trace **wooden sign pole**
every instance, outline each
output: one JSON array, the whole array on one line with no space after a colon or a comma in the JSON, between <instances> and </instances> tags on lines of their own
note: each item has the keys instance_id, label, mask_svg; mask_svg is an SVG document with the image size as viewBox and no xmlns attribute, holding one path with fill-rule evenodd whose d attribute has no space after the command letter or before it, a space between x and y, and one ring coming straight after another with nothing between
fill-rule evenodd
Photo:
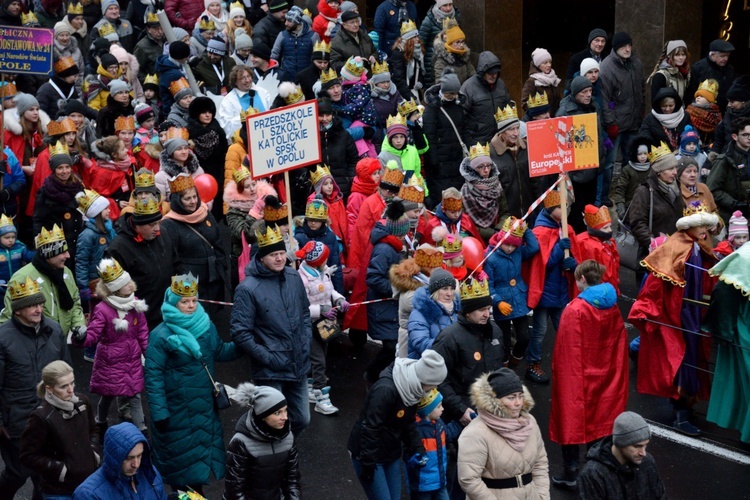
<instances>
[{"instance_id":1,"label":"wooden sign pole","mask_svg":"<svg viewBox=\"0 0 750 500\"><path fill-rule=\"evenodd\" d=\"M568 212L567 207L568 203L567 186L567 176L565 173L561 173L562 180L559 185L561 216L561 220L562 238L568 238L568 225L567 218ZM564 253L565 258L570 257L570 251L565 248Z\"/></svg>"}]
</instances>

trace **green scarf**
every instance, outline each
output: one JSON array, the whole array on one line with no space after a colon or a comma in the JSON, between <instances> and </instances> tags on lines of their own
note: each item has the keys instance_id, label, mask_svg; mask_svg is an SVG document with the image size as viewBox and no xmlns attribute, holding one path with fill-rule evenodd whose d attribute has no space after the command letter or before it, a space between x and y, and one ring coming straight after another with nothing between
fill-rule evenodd
<instances>
[{"instance_id":1,"label":"green scarf","mask_svg":"<svg viewBox=\"0 0 750 500\"><path fill-rule=\"evenodd\" d=\"M210 319L201 304L198 304L196 311L190 315L184 314L174 305L170 302L178 302L180 298L169 289L167 289L161 310L164 323L172 333L167 339L168 343L177 349L199 360L203 358L197 339L203 336L208 330L210 326Z\"/></svg>"}]
</instances>

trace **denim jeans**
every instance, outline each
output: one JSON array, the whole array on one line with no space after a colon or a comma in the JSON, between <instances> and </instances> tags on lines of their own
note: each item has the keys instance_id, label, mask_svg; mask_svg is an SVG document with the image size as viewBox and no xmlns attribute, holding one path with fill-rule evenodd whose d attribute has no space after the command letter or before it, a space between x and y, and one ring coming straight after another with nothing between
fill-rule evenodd
<instances>
[{"instance_id":1,"label":"denim jeans","mask_svg":"<svg viewBox=\"0 0 750 500\"><path fill-rule=\"evenodd\" d=\"M551 318L556 331L558 328L563 308L556 308L538 307L534 309L533 322L533 326L530 341L526 351L526 356L527 362L532 363L541 361L541 354L542 342L547 330L548 318Z\"/></svg>"},{"instance_id":2,"label":"denim jeans","mask_svg":"<svg viewBox=\"0 0 750 500\"><path fill-rule=\"evenodd\" d=\"M401 459L390 462L376 465L373 481L369 483L360 482L368 500L400 500L401 496ZM363 468L361 463L357 458L352 458L352 462L355 473L358 478Z\"/></svg>"},{"instance_id":3,"label":"denim jeans","mask_svg":"<svg viewBox=\"0 0 750 500\"><path fill-rule=\"evenodd\" d=\"M72 495L60 495L46 494L42 493L42 499L45 500L70 500L73 498Z\"/></svg>"},{"instance_id":4,"label":"denim jeans","mask_svg":"<svg viewBox=\"0 0 750 500\"><path fill-rule=\"evenodd\" d=\"M292 432L297 439L310 423L310 406L308 393L307 378L304 378L298 381L262 380L257 380L257 385L265 385L276 389L282 392L288 403L288 413Z\"/></svg>"},{"instance_id":5,"label":"denim jeans","mask_svg":"<svg viewBox=\"0 0 750 500\"><path fill-rule=\"evenodd\" d=\"M414 491L410 492L410 500L449 500L449 496L446 488L445 487L438 490L421 492Z\"/></svg>"}]
</instances>

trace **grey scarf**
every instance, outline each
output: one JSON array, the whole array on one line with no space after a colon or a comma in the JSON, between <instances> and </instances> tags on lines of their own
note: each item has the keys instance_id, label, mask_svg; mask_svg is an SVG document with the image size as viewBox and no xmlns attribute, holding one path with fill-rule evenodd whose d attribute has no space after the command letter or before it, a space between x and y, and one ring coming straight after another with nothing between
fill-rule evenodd
<instances>
[{"instance_id":1,"label":"grey scarf","mask_svg":"<svg viewBox=\"0 0 750 500\"><path fill-rule=\"evenodd\" d=\"M661 191L665 193L668 197L672 204L676 200L677 196L681 196L679 189L676 182L672 182L671 184L664 183L661 179L657 178L658 185Z\"/></svg>"},{"instance_id":2,"label":"grey scarf","mask_svg":"<svg viewBox=\"0 0 750 500\"><path fill-rule=\"evenodd\" d=\"M60 411L64 419L71 419L78 413L84 410L86 406L83 406L78 409L75 408L74 404L79 402L79 398L74 394L69 401L65 401L59 398L49 391L45 391L45 400L51 405Z\"/></svg>"}]
</instances>

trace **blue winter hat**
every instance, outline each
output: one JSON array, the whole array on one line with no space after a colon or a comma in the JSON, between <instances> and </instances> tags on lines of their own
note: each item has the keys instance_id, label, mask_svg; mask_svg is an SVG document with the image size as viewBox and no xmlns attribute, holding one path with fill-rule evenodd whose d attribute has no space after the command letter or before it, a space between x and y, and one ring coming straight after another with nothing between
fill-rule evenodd
<instances>
[{"instance_id":1,"label":"blue winter hat","mask_svg":"<svg viewBox=\"0 0 750 500\"><path fill-rule=\"evenodd\" d=\"M13 223L12 218L3 215L0 218L0 236L10 233L18 233Z\"/></svg>"},{"instance_id":2,"label":"blue winter hat","mask_svg":"<svg viewBox=\"0 0 750 500\"><path fill-rule=\"evenodd\" d=\"M432 389L421 398L417 404L417 413L420 418L424 419L442 402L443 398L442 394L436 389Z\"/></svg>"}]
</instances>

